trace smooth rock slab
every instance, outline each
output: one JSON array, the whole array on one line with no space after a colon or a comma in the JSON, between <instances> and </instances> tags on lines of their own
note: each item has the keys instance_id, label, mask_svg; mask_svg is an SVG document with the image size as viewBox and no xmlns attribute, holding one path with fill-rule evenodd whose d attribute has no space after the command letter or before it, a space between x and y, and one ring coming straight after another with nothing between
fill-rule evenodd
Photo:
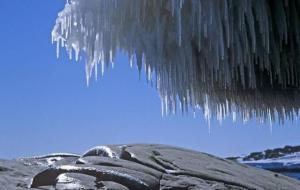
<instances>
[{"instance_id":1,"label":"smooth rock slab","mask_svg":"<svg viewBox=\"0 0 300 190\"><path fill-rule=\"evenodd\" d=\"M203 153L180 148L162 145L134 144L132 145L115 145L96 147L86 152L83 156L71 155L50 155L48 156L15 160L10 161L0 160L0 190L9 189L29 189L26 187L31 187L31 189L53 189L53 187L59 190L74 189L138 190L225 190L229 189L236 190L248 189L267 190L300 190L300 181L278 174L255 168Z\"/></svg>"}]
</instances>

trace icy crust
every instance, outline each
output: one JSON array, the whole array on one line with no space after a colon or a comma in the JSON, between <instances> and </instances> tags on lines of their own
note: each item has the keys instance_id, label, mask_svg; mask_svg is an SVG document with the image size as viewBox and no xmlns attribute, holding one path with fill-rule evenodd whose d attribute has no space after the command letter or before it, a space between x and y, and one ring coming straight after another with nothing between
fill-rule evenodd
<instances>
[{"instance_id":1,"label":"icy crust","mask_svg":"<svg viewBox=\"0 0 300 190\"><path fill-rule=\"evenodd\" d=\"M257 118L260 122L269 119L272 123L277 116L280 121L293 118L300 113L299 90L294 90L300 86L300 47L300 1L292 0L288 1L284 0L273 1L263 0L240 1L224 0L141 0L137 1L127 0L69 0L64 9L59 14L52 32L52 41L57 43L57 56L61 47L65 47L69 53L70 59L79 60L82 56L86 62L86 75L88 84L93 73L97 79L99 69L103 75L105 65L114 65L114 59L117 49L126 52L131 66L135 64L140 71L144 68L148 80L154 81L155 85L161 96L163 114L174 113L180 110L185 112L190 108L196 110L200 108L207 119L214 117L221 120L225 117L232 115L234 121L238 113L245 122L251 118Z\"/></svg>"},{"instance_id":2,"label":"icy crust","mask_svg":"<svg viewBox=\"0 0 300 190\"><path fill-rule=\"evenodd\" d=\"M68 157L78 157L81 155L70 153L54 153L50 154L38 156L35 156L31 158L40 159L46 158L59 157L63 158Z\"/></svg>"},{"instance_id":3,"label":"icy crust","mask_svg":"<svg viewBox=\"0 0 300 190\"><path fill-rule=\"evenodd\" d=\"M66 160L75 160L75 159L80 157L81 156L77 154L67 153L51 153L53 154L41 155L42 156L27 157L19 159L21 161L25 163L23 164L30 166L35 165L39 165L45 167L51 167L56 165L58 161L59 162L63 162Z\"/></svg>"},{"instance_id":4,"label":"icy crust","mask_svg":"<svg viewBox=\"0 0 300 190\"><path fill-rule=\"evenodd\" d=\"M82 157L93 156L100 156L112 158L117 158L119 157L116 152L113 151L110 147L104 146L99 146L92 148L85 153L84 153Z\"/></svg>"}]
</instances>

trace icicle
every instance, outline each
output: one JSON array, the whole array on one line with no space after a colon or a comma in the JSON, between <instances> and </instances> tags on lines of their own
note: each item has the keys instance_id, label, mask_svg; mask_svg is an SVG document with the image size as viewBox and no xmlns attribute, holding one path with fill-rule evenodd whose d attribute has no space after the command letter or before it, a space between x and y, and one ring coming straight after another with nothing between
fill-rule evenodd
<instances>
[{"instance_id":1,"label":"icicle","mask_svg":"<svg viewBox=\"0 0 300 190\"><path fill-rule=\"evenodd\" d=\"M264 121L271 117L273 123L276 115L282 119L293 118L300 114L300 91L295 89L300 88L299 54L300 34L299 23L300 4L284 0L273 1L261 0L242 0L238 1L226 0L221 1L209 0L195 0L191 1L177 0L141 0L137 1L127 0L118 1L110 0L68 0L64 9L59 14L52 32L52 43L56 42L57 48L56 53L58 58L61 46L66 48L71 59L73 50L77 62L81 55L86 59L86 69L87 85L93 76L97 77L97 64L101 64L101 74L103 75L105 65L111 64L114 68L114 57L117 51L123 51L128 54L130 66L136 65L140 72L144 66L147 80L156 79L156 88L162 96L162 114L166 115L170 112L174 112L177 102L182 112L200 107L208 121L216 116L220 121L231 114L233 120L240 116L244 122L254 117L260 121Z\"/></svg>"},{"instance_id":2,"label":"icicle","mask_svg":"<svg viewBox=\"0 0 300 190\"><path fill-rule=\"evenodd\" d=\"M131 69L133 66L133 55L130 55L129 58L129 62Z\"/></svg>"},{"instance_id":3,"label":"icicle","mask_svg":"<svg viewBox=\"0 0 300 190\"><path fill-rule=\"evenodd\" d=\"M164 101L161 101L161 112L163 118L164 116Z\"/></svg>"},{"instance_id":4,"label":"icicle","mask_svg":"<svg viewBox=\"0 0 300 190\"><path fill-rule=\"evenodd\" d=\"M58 38L56 46L56 57L59 58L60 46L60 41Z\"/></svg>"},{"instance_id":5,"label":"icicle","mask_svg":"<svg viewBox=\"0 0 300 190\"><path fill-rule=\"evenodd\" d=\"M110 63L112 64L112 68L114 68L113 54L113 51L111 49L109 53L110 57Z\"/></svg>"}]
</instances>

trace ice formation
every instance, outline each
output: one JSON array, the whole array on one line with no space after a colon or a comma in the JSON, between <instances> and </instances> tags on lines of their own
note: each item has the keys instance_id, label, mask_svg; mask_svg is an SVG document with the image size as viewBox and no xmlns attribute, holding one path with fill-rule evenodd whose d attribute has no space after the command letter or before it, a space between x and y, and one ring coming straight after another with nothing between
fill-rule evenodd
<instances>
[{"instance_id":1,"label":"ice formation","mask_svg":"<svg viewBox=\"0 0 300 190\"><path fill-rule=\"evenodd\" d=\"M136 64L139 70L145 69L147 79L153 81L162 99L162 111L166 114L180 110L184 112L191 108L202 110L206 118L216 117L220 120L231 114L234 120L238 114L245 121L251 118L257 118L260 122L270 118L271 123L276 117L280 121L287 119L292 119L299 114L300 102L300 94L298 89L300 84L300 1L294 0L189 0L68 0L64 9L59 14L52 33L52 40L57 43L57 56L61 47L65 47L69 54L70 58L78 59L83 56L86 61L86 74L88 83L93 74L97 75L99 67L103 75L105 65L113 64L113 60L117 51L125 51L128 55L130 64Z\"/></svg>"},{"instance_id":2,"label":"ice formation","mask_svg":"<svg viewBox=\"0 0 300 190\"><path fill-rule=\"evenodd\" d=\"M89 150L85 153L84 152L83 157L90 156L99 156L113 158L117 158L119 157L116 152L115 152L110 148L106 146L98 146L96 147L95 147Z\"/></svg>"}]
</instances>

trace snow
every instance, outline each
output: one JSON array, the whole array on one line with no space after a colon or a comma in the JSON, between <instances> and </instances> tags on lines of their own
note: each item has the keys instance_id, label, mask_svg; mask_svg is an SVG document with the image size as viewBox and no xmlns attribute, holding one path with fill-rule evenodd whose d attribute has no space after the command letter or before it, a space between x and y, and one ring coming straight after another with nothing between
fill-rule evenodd
<instances>
[{"instance_id":1,"label":"snow","mask_svg":"<svg viewBox=\"0 0 300 190\"><path fill-rule=\"evenodd\" d=\"M293 1L274 1L271 14L267 0L256 1L206 0L165 0L157 1L141 0L137 1L127 0L118 1L112 0L68 0L64 9L59 14L52 32L52 41L57 44L57 57L61 47L66 49L71 59L75 51L75 60L79 61L82 56L86 61L86 79L88 85L93 77L97 78L99 68L103 76L106 64L114 67L114 58L118 49L128 54L130 65L136 64L140 72L143 66L146 71L148 80L154 80L162 101L162 114L175 113L178 102L182 111L188 111L189 106L195 109L201 108L207 120L217 116L219 121L231 115L234 121L239 114L245 122L252 118L256 118L260 121L269 120L271 124L277 115L280 121L292 117L300 112L297 99L290 98L280 94L265 95L256 91L252 94L240 94L238 90L244 89L257 90L257 66L260 72L267 71L271 86L275 82L284 88L290 85L300 86L300 73L297 69L297 51L289 53L287 58L285 46L292 47L300 44L300 32L296 26L300 24L299 17L295 17L298 4ZM226 94L219 89L229 90ZM289 24L292 17L294 24ZM272 23L270 18L275 18ZM283 103L277 100L281 98ZM294 36L293 40L289 36Z\"/></svg>"},{"instance_id":2,"label":"snow","mask_svg":"<svg viewBox=\"0 0 300 190\"><path fill-rule=\"evenodd\" d=\"M296 152L294 153L285 155L281 157L272 159L253 160L251 161L240 161L241 163L250 164L258 164L275 163L280 163L286 166L289 165L300 164L300 152Z\"/></svg>"}]
</instances>

